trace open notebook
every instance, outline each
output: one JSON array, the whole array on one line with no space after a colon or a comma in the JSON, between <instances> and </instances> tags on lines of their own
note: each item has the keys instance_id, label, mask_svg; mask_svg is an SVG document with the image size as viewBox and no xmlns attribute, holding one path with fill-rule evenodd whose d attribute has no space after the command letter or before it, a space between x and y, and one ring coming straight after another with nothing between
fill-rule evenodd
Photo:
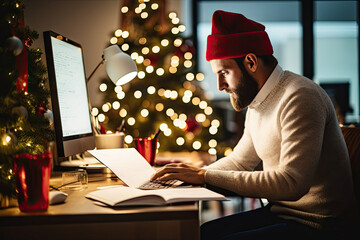
<instances>
[{"instance_id":1,"label":"open notebook","mask_svg":"<svg viewBox=\"0 0 360 240\"><path fill-rule=\"evenodd\" d=\"M107 167L120 179L127 185L130 187L141 189L155 189L162 188L175 187L179 186L184 183L178 180L174 180L169 182L154 182L149 182L150 178L155 172L155 171L141 154L134 148L120 148L116 149L109 149L89 150L88 152L92 155L99 161Z\"/></svg>"}]
</instances>

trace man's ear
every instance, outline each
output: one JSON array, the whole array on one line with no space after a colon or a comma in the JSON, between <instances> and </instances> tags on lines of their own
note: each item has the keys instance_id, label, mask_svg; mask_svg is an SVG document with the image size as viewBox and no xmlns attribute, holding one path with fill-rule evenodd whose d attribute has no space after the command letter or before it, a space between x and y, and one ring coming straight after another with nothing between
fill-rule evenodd
<instances>
[{"instance_id":1,"label":"man's ear","mask_svg":"<svg viewBox=\"0 0 360 240\"><path fill-rule=\"evenodd\" d=\"M244 64L248 69L249 71L254 73L254 71L255 73L258 67L258 59L256 55L252 53L250 53L245 56Z\"/></svg>"}]
</instances>

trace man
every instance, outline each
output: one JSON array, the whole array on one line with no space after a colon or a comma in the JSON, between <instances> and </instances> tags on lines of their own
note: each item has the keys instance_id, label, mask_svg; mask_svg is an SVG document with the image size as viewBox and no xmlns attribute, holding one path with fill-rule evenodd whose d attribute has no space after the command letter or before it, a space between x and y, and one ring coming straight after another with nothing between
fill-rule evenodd
<instances>
[{"instance_id":1,"label":"man","mask_svg":"<svg viewBox=\"0 0 360 240\"><path fill-rule=\"evenodd\" d=\"M153 177L161 180L178 179L194 184L207 184L229 190L243 196L269 199L269 203L266 207L222 218L203 224L201 228L202 239L258 239L266 237L296 237L338 233L342 227L352 220L356 211L355 198L352 185L350 164L347 149L331 101L325 92L311 80L288 71L283 71L273 56L273 50L264 26L239 14L220 11L216 11L213 16L212 34L208 36L206 57L218 79L218 89L229 94L232 105L237 112L247 107L244 134L230 155L219 160L206 168L202 169L182 164L170 164L158 171ZM263 171L253 171L262 161Z\"/></svg>"}]
</instances>

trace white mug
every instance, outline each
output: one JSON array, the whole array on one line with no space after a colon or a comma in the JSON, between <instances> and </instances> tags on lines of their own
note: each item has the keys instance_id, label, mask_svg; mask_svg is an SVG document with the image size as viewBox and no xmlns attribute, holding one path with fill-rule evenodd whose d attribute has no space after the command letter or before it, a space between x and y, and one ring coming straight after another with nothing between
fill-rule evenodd
<instances>
[{"instance_id":1,"label":"white mug","mask_svg":"<svg viewBox=\"0 0 360 240\"><path fill-rule=\"evenodd\" d=\"M125 136L123 132L119 132L121 133L102 134L95 135L95 145L97 149L107 149L120 148L124 148L124 138Z\"/></svg>"}]
</instances>

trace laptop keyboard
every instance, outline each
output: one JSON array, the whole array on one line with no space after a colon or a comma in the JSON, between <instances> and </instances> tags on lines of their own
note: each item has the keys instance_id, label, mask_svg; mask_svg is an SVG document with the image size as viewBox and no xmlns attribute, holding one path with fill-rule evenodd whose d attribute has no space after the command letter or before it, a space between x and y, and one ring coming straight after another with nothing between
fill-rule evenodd
<instances>
[{"instance_id":1,"label":"laptop keyboard","mask_svg":"<svg viewBox=\"0 0 360 240\"><path fill-rule=\"evenodd\" d=\"M175 180L171 180L163 181L155 180L149 181L143 184L138 188L140 189L147 190L156 189L160 189L171 188L176 187L182 184L183 182L179 180L177 180L173 179Z\"/></svg>"}]
</instances>

